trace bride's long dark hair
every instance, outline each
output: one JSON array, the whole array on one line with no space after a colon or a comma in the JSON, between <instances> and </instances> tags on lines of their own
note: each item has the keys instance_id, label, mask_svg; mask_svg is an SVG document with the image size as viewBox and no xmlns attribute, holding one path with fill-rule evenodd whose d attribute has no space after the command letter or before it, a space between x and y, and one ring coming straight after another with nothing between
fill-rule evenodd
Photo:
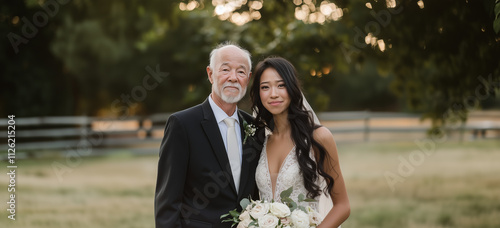
<instances>
[{"instance_id":1,"label":"bride's long dark hair","mask_svg":"<svg viewBox=\"0 0 500 228\"><path fill-rule=\"evenodd\" d=\"M308 197L313 198L319 196L322 190L329 194L333 188L334 180L325 170L325 161L328 155L324 147L315 140L313 136L313 131L320 126L315 124L312 117L303 105L303 97L297 77L297 72L295 68L290 62L283 58L279 57L269 57L257 64L254 74L254 80L250 92L251 99L253 103L252 109L256 114L255 124L259 127L267 127L272 130L274 127L273 115L263 106L260 95L260 81L263 73L266 69L271 68L275 69L284 81L287 92L291 101L288 110L288 118L291 128L291 133L292 139L295 144L295 149L301 171L304 181L304 185L308 193ZM316 184L316 180L319 178L318 174L326 180L327 185L324 190ZM315 149L317 162L310 158L310 151L313 145Z\"/></svg>"}]
</instances>

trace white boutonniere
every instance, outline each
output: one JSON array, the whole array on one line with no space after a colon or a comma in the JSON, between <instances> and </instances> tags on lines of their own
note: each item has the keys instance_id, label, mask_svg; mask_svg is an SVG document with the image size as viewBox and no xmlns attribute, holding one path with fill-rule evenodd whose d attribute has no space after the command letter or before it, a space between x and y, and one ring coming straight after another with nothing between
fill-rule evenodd
<instances>
[{"instance_id":1,"label":"white boutonniere","mask_svg":"<svg viewBox=\"0 0 500 228\"><path fill-rule=\"evenodd\" d=\"M248 137L249 136L254 136L256 131L256 127L252 124L249 124L245 121L243 121L243 124L245 136L244 139L243 144L245 144Z\"/></svg>"}]
</instances>

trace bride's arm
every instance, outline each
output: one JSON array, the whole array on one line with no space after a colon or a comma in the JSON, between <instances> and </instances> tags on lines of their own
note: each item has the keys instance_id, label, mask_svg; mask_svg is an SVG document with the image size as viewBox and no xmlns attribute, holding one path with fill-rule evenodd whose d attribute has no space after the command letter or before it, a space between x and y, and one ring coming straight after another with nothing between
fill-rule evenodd
<instances>
[{"instance_id":1,"label":"bride's arm","mask_svg":"<svg viewBox=\"0 0 500 228\"><path fill-rule=\"evenodd\" d=\"M331 199L334 205L323 221L317 228L332 227L338 227L350 216L350 205L344 181L339 162L339 158L335 141L329 129L325 127L319 127L314 132L314 139L324 147L328 155L325 160L324 164L325 170L330 176L334 178L334 185L331 192Z\"/></svg>"}]
</instances>

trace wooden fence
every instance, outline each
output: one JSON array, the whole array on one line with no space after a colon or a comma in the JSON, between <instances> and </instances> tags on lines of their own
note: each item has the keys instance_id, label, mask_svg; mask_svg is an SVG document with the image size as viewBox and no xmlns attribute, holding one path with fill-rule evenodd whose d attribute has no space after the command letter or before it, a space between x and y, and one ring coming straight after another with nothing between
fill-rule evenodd
<instances>
[{"instance_id":1,"label":"wooden fence","mask_svg":"<svg viewBox=\"0 0 500 228\"><path fill-rule=\"evenodd\" d=\"M77 116L14 118L15 124L15 147L17 152L32 154L41 151L59 151L71 148L83 148L87 147L96 148L158 148L163 135L164 125L170 113L162 113L148 116L120 118L115 119ZM405 133L417 133L425 137L425 133L430 129L430 124L419 121L420 116L415 114L399 113L365 112L330 112L318 113L318 117L324 125L330 129L334 135L340 136L352 134L351 140L359 142L376 140L373 136L385 133L393 134L388 138L391 140ZM500 138L500 112L478 112L470 115L468 122L456 128L445 129L446 131L460 134L462 140L465 134L474 137L489 137ZM3 117L0 121L0 127L4 129L1 134L7 138L8 119ZM0 144L3 156L7 154L8 145L6 140Z\"/></svg>"}]
</instances>

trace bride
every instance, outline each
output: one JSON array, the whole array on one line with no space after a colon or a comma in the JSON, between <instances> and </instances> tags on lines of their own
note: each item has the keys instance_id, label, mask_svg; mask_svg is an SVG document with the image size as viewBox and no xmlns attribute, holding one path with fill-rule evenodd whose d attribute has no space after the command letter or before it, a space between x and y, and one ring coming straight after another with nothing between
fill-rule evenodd
<instances>
[{"instance_id":1,"label":"bride","mask_svg":"<svg viewBox=\"0 0 500 228\"><path fill-rule=\"evenodd\" d=\"M250 93L253 104L252 108L256 115L256 122L259 127L267 127L272 133L266 137L256 172L256 180L261 199L279 201L281 192L293 186L293 191L291 198L296 202L300 193L310 198L316 199L320 202L309 205L324 215L323 222L317 227L338 227L347 219L350 213L350 206L342 174L340 169L337 148L331 132L325 127L319 125L314 122L315 115L312 109L308 110L304 105L308 106L299 87L296 70L290 62L280 57L269 57L259 63L255 69L254 80Z\"/></svg>"}]
</instances>

